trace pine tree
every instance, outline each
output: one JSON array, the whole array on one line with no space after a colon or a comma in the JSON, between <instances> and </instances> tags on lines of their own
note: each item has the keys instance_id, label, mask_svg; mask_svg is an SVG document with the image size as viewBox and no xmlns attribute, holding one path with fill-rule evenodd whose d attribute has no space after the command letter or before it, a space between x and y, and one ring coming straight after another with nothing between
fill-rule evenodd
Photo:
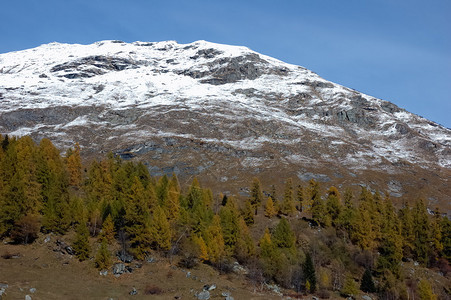
<instances>
[{"instance_id":1,"label":"pine tree","mask_svg":"<svg viewBox=\"0 0 451 300\"><path fill-rule=\"evenodd\" d=\"M273 201L271 197L268 197L265 207L265 215L266 217L271 218L277 215L277 211L274 205Z\"/></svg>"},{"instance_id":2,"label":"pine tree","mask_svg":"<svg viewBox=\"0 0 451 300\"><path fill-rule=\"evenodd\" d=\"M304 277L306 288L308 292L313 293L316 291L316 275L314 265L310 253L308 253L307 252L305 261L303 267Z\"/></svg>"},{"instance_id":3,"label":"pine tree","mask_svg":"<svg viewBox=\"0 0 451 300\"><path fill-rule=\"evenodd\" d=\"M81 221L77 227L76 233L75 240L73 244L73 248L79 260L82 261L88 259L91 251L91 248L89 242L89 232L85 221Z\"/></svg>"},{"instance_id":4,"label":"pine tree","mask_svg":"<svg viewBox=\"0 0 451 300\"><path fill-rule=\"evenodd\" d=\"M366 269L362 277L361 281L360 290L367 293L372 293L376 292L376 290L373 279L371 273L372 272L368 269Z\"/></svg>"}]
</instances>

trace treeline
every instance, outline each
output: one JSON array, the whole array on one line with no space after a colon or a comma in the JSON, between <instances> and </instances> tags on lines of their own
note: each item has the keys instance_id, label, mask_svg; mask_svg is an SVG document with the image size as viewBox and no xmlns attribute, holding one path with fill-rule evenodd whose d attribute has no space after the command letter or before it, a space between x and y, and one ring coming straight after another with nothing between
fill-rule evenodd
<instances>
[{"instance_id":1,"label":"treeline","mask_svg":"<svg viewBox=\"0 0 451 300\"><path fill-rule=\"evenodd\" d=\"M315 293L325 296L332 292L339 292L343 295L355 295L359 290L372 293L379 292L381 298L409 298L410 293L433 295L430 283L426 278L414 284L409 284L402 268L402 262L415 261L426 267L439 268L446 275L451 257L451 221L436 210L430 215L423 200L418 200L411 206L407 203L397 210L388 196L362 188L357 198L348 188L342 195L336 187L330 187L324 194L318 182L312 180L304 185L293 186L292 180L288 178L280 198L274 186L264 193L258 179L254 178L250 184L249 197L242 202L228 195L214 196L211 190L201 187L196 177L186 189L181 188L176 176L153 178L142 163L125 162L111 153L103 161L94 161L88 166L82 166L79 146L70 149L62 156L48 139L42 139L37 146L30 137L12 138L0 137L0 238L10 237L16 243L31 243L37 236L38 232L63 234L74 229L76 234L73 246L80 261L95 255L96 266L101 269L109 267L112 261L111 244L120 245L122 254L131 253L136 259L144 259L154 251L168 256L179 255L182 266L191 267L199 262L208 263L224 272L232 269L234 260L247 266L249 279L256 284L271 281L300 292ZM90 236L97 239L97 249L91 249ZM372 280L376 275L378 284Z\"/></svg>"}]
</instances>

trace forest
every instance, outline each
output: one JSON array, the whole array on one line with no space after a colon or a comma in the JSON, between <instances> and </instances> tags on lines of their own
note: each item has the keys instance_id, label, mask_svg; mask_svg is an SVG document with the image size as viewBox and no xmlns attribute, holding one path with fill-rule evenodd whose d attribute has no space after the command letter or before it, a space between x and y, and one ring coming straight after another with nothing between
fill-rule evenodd
<instances>
[{"instance_id":1,"label":"forest","mask_svg":"<svg viewBox=\"0 0 451 300\"><path fill-rule=\"evenodd\" d=\"M45 137L37 144L29 136L17 137L0 136L0 239L13 243L30 244L42 233L52 232L59 235L75 232L72 245L77 257L81 261L94 257L92 265L100 270L110 268L117 256L130 255L139 260L145 260L151 253L156 252L185 268L192 268L199 264L209 264L221 272L229 272L236 261L246 267L248 283L259 287L264 283L275 283L300 295L313 294L321 298L329 298L333 296L350 297L365 293L372 294L381 299L445 299L450 296L451 288L439 284L426 276L413 275L407 271L407 266L438 272L449 281L451 252L451 220L437 208L429 209L424 199L414 199L395 206L388 194L362 187L356 192L349 188L324 187L314 180L298 183L288 177L279 192L274 186L263 187L258 178L249 178L249 197L213 193L210 189L201 186L202 178L194 178L185 186L181 186L176 175L153 178L143 163L123 160L111 153L102 159L84 164L78 143L63 154Z\"/></svg>"}]
</instances>

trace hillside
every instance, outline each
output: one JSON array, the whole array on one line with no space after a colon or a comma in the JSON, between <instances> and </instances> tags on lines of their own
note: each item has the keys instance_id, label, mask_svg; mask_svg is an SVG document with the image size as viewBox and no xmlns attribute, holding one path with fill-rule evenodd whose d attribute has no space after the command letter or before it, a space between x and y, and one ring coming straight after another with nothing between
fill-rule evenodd
<instances>
[{"instance_id":1,"label":"hillside","mask_svg":"<svg viewBox=\"0 0 451 300\"><path fill-rule=\"evenodd\" d=\"M38 141L46 135L62 150L79 141L85 157L97 158L111 150L126 159L134 158L145 162L153 176L176 173L182 181L189 182L193 175L200 175L218 192L247 196L246 187L250 177L258 176L264 184L274 184L281 188L284 178L291 177L303 182L313 179L340 187L365 185L374 190L387 191L398 203L424 197L431 209L439 205L442 211L451 212L451 148L451 130L402 109L390 102L378 99L328 81L302 67L288 64L245 48L199 41L189 44L178 44L172 41L152 43L139 42L103 41L88 45L76 45L53 43L22 51L0 54L0 133L17 136L30 135Z\"/></svg>"}]
</instances>

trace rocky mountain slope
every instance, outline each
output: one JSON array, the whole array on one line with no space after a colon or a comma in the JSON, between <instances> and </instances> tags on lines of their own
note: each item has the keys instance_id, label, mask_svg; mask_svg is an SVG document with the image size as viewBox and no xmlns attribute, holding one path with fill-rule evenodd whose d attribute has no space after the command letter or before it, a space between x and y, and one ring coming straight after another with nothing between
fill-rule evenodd
<instances>
[{"instance_id":1,"label":"rocky mountain slope","mask_svg":"<svg viewBox=\"0 0 451 300\"><path fill-rule=\"evenodd\" d=\"M367 185L371 188L389 192L398 202L424 196L432 209L438 204L444 212L451 212L451 130L402 109L393 104L333 83L302 67L288 64L242 47L223 45L200 41L189 44L178 44L172 41L154 43L110 41L103 41L88 45L76 45L53 43L23 51L0 54L0 133L19 136L28 134L37 139L48 137L63 150L79 141L85 156L93 158L111 150L125 158L133 158L145 161L153 175L176 173L183 180L190 180L195 174L218 191L246 195L251 176L259 176L264 184L280 186L290 176L304 182L312 178L329 185L350 186Z\"/></svg>"}]
</instances>

